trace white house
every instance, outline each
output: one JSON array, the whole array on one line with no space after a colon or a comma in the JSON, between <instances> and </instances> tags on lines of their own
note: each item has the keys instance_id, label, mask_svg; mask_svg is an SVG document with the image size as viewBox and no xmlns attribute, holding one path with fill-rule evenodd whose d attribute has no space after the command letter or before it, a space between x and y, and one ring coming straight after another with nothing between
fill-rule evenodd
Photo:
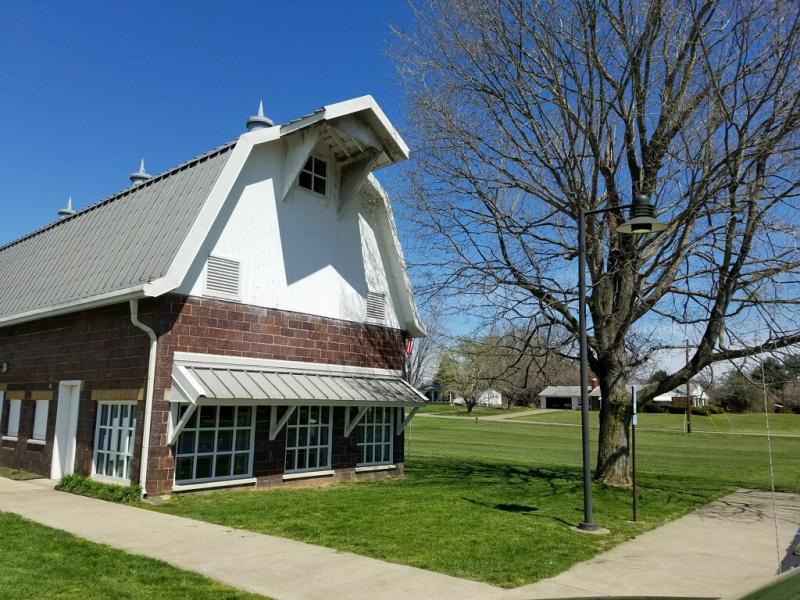
<instances>
[{"instance_id":1,"label":"white house","mask_svg":"<svg viewBox=\"0 0 800 600\"><path fill-rule=\"evenodd\" d=\"M580 386L549 386L542 390L538 395L540 408L545 409L558 409L579 410L581 393ZM591 410L598 410L601 402L600 388L597 386L589 392L590 403L589 405Z\"/></svg>"},{"instance_id":2,"label":"white house","mask_svg":"<svg viewBox=\"0 0 800 600\"><path fill-rule=\"evenodd\" d=\"M498 408L503 406L502 395L499 391L490 388L480 393L476 402L476 406ZM451 402L451 404L458 405L465 405L465 399L462 397L456 397Z\"/></svg>"}]
</instances>

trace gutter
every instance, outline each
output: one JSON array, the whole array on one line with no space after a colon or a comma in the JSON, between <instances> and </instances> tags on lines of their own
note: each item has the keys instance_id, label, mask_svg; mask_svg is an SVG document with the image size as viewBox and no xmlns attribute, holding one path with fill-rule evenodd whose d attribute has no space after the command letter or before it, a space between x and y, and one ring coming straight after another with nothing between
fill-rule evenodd
<instances>
[{"instance_id":1,"label":"gutter","mask_svg":"<svg viewBox=\"0 0 800 600\"><path fill-rule=\"evenodd\" d=\"M150 340L150 346L145 401L144 425L140 461L140 471L139 480L142 498L147 496L146 483L150 441L150 435L152 416L152 408L154 389L157 348L157 337L154 331L138 319L138 298L129 300L132 324L146 333Z\"/></svg>"}]
</instances>

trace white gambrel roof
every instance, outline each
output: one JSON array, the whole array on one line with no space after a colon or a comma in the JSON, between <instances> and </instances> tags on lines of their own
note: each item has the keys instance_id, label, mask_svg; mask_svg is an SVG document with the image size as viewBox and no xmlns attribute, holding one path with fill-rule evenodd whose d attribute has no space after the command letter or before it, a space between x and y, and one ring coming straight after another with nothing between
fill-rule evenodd
<instances>
[{"instance_id":1,"label":"white gambrel roof","mask_svg":"<svg viewBox=\"0 0 800 600\"><path fill-rule=\"evenodd\" d=\"M370 147L378 150L371 165L372 170L408 158L408 148L371 95L326 106L287 124L249 131L230 143L128 189L0 248L0 327L134 298L159 296L178 288L190 269L253 149L323 123L332 123L343 135L333 134L343 153ZM371 175L361 191L379 198L384 213L383 242L391 260L387 276L401 292L397 308L401 325L410 335L424 336L387 197Z\"/></svg>"},{"instance_id":2,"label":"white gambrel roof","mask_svg":"<svg viewBox=\"0 0 800 600\"><path fill-rule=\"evenodd\" d=\"M124 295L134 288L165 276L210 191L227 162L234 144L231 143L101 201L0 248L0 324L25 320L26 316L37 316L51 309L98 297Z\"/></svg>"}]
</instances>

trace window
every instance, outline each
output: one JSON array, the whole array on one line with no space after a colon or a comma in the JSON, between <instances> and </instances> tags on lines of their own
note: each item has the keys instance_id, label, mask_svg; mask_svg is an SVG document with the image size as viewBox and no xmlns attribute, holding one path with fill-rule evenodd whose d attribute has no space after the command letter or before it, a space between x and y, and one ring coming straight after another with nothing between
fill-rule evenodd
<instances>
[{"instance_id":1,"label":"window","mask_svg":"<svg viewBox=\"0 0 800 600\"><path fill-rule=\"evenodd\" d=\"M199 406L195 411L180 434L175 447L176 462L175 473L175 483L201 482L215 480L251 477L253 452L255 408L250 406ZM180 419L188 408L181 405L176 416Z\"/></svg>"},{"instance_id":2,"label":"window","mask_svg":"<svg viewBox=\"0 0 800 600\"><path fill-rule=\"evenodd\" d=\"M326 162L314 156L310 156L300 172L298 180L298 185L303 188L310 190L322 195L326 195L327 166Z\"/></svg>"},{"instance_id":3,"label":"window","mask_svg":"<svg viewBox=\"0 0 800 600\"><path fill-rule=\"evenodd\" d=\"M9 399L9 413L6 433L7 437L18 438L21 403L21 399Z\"/></svg>"},{"instance_id":4,"label":"window","mask_svg":"<svg viewBox=\"0 0 800 600\"><path fill-rule=\"evenodd\" d=\"M49 400L36 400L32 435L32 439L37 440L44 441L46 437L47 422L49 407Z\"/></svg>"},{"instance_id":5,"label":"window","mask_svg":"<svg viewBox=\"0 0 800 600\"><path fill-rule=\"evenodd\" d=\"M374 407L369 409L357 426L357 443L360 453L360 461L357 466L388 464L393 462L393 439L392 430L393 420L392 415L393 409L389 407Z\"/></svg>"},{"instance_id":6,"label":"window","mask_svg":"<svg viewBox=\"0 0 800 600\"><path fill-rule=\"evenodd\" d=\"M95 439L93 471L94 476L129 482L132 478L132 463L136 421L136 403L98 403Z\"/></svg>"},{"instance_id":7,"label":"window","mask_svg":"<svg viewBox=\"0 0 800 600\"><path fill-rule=\"evenodd\" d=\"M205 295L210 296L231 299L238 299L240 294L240 262L235 260L214 256L209 256L206 266L206 276Z\"/></svg>"},{"instance_id":8,"label":"window","mask_svg":"<svg viewBox=\"0 0 800 600\"><path fill-rule=\"evenodd\" d=\"M287 433L285 467L285 473L300 472L309 472L330 469L331 463L331 407L303 406L295 409L287 425Z\"/></svg>"}]
</instances>

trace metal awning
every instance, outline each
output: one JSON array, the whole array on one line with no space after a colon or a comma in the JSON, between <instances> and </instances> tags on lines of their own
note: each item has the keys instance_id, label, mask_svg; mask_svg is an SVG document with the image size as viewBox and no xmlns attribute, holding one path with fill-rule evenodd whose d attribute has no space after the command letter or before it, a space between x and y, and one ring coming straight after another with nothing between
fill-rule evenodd
<instances>
[{"instance_id":1,"label":"metal awning","mask_svg":"<svg viewBox=\"0 0 800 600\"><path fill-rule=\"evenodd\" d=\"M244 401L261 405L291 405L306 404L360 406L421 406L427 399L403 379L398 371L290 361L274 361L184 353L176 353L173 368L170 401L197 404Z\"/></svg>"}]
</instances>

